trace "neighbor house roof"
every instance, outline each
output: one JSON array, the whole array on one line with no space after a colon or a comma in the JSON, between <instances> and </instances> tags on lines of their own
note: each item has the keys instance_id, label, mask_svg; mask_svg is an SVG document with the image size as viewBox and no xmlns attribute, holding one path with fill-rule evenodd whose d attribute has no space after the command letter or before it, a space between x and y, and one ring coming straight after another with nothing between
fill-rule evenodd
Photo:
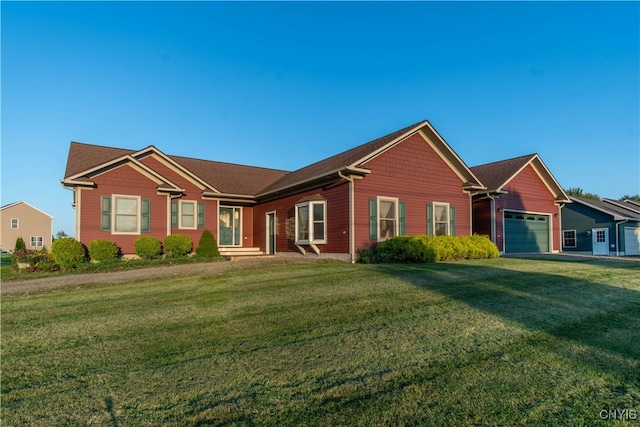
<instances>
[{"instance_id":1,"label":"neighbor house roof","mask_svg":"<svg viewBox=\"0 0 640 427\"><path fill-rule=\"evenodd\" d=\"M627 220L636 221L640 221L640 210L625 206L624 202L612 200L613 199L604 199L600 200L580 197L571 196L570 198L575 202L612 216L615 221L622 221Z\"/></svg>"},{"instance_id":2,"label":"neighbor house roof","mask_svg":"<svg viewBox=\"0 0 640 427\"><path fill-rule=\"evenodd\" d=\"M24 204L35 210L40 212L45 215L48 216L53 219L53 218L54 217L47 213L24 201L17 201L19 202L15 202L7 204L1 207L0 206L0 211L11 208L11 207L16 206L20 204Z\"/></svg>"},{"instance_id":3,"label":"neighbor house roof","mask_svg":"<svg viewBox=\"0 0 640 427\"><path fill-rule=\"evenodd\" d=\"M518 174L527 166L531 165L535 171L547 186L558 202L572 202L537 154L535 153L472 167L471 170L487 188L489 192L496 193L504 191L504 187Z\"/></svg>"}]
</instances>

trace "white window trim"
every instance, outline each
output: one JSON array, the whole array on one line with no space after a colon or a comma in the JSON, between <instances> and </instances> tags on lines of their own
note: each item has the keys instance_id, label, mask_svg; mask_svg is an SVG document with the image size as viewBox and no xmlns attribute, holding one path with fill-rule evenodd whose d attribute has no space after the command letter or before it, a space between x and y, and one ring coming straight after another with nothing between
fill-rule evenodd
<instances>
[{"instance_id":1,"label":"white window trim","mask_svg":"<svg viewBox=\"0 0 640 427\"><path fill-rule=\"evenodd\" d=\"M238 208L239 214L239 237L240 241L235 244L230 245L222 244L220 242L220 238L218 237L218 244L221 247L243 247L243 232L244 210L242 206L237 206L219 205L218 210L218 236L220 235L220 211L224 208L228 209L232 209L233 213L230 219L232 225L234 220L233 215Z\"/></svg>"},{"instance_id":2,"label":"white window trim","mask_svg":"<svg viewBox=\"0 0 640 427\"><path fill-rule=\"evenodd\" d=\"M383 242L388 238L382 237L381 229L380 226L381 216L380 201L389 201L394 203L394 219L395 217L394 236L391 237L397 237L399 234L399 199L397 198L378 196L377 199L377 215L376 222L377 230L378 242Z\"/></svg>"},{"instance_id":3,"label":"white window trim","mask_svg":"<svg viewBox=\"0 0 640 427\"><path fill-rule=\"evenodd\" d=\"M178 223L178 229L186 229L193 230L197 229L198 217L198 212L197 201L189 200L179 200ZM183 225L183 204L193 204L193 226L188 227Z\"/></svg>"},{"instance_id":4,"label":"white window trim","mask_svg":"<svg viewBox=\"0 0 640 427\"><path fill-rule=\"evenodd\" d=\"M11 222L10 225L11 229L19 229L19 219L17 218L11 218ZM13 228L14 220L16 225L15 228L14 226Z\"/></svg>"},{"instance_id":5,"label":"white window trim","mask_svg":"<svg viewBox=\"0 0 640 427\"><path fill-rule=\"evenodd\" d=\"M117 194L112 194L111 213L111 234L116 235L141 235L141 196L137 196ZM116 200L117 198L133 199L137 199L136 216L136 231L128 232L116 231L116 215L117 211L116 206Z\"/></svg>"},{"instance_id":6,"label":"white window trim","mask_svg":"<svg viewBox=\"0 0 640 427\"><path fill-rule=\"evenodd\" d=\"M40 248L44 246L44 241L43 236L30 236L30 247L33 247ZM34 238L36 240L36 244L34 246L32 243ZM39 242L40 244L37 243Z\"/></svg>"},{"instance_id":7,"label":"white window trim","mask_svg":"<svg viewBox=\"0 0 640 427\"><path fill-rule=\"evenodd\" d=\"M447 236L451 235L450 203L436 202L432 202L433 209L433 219L432 217L433 222L432 226L434 235L438 235L436 231L436 223L446 223L446 234ZM443 222L441 221L436 222L436 207L444 205L446 214L446 221Z\"/></svg>"},{"instance_id":8,"label":"white window trim","mask_svg":"<svg viewBox=\"0 0 640 427\"><path fill-rule=\"evenodd\" d=\"M562 242L563 248L577 248L577 230L573 229L569 229L567 230L563 230L562 233ZM565 232L573 232L573 239L575 243L573 246L565 245Z\"/></svg>"},{"instance_id":9,"label":"white window trim","mask_svg":"<svg viewBox=\"0 0 640 427\"><path fill-rule=\"evenodd\" d=\"M326 244L327 240L327 212L326 201L307 201L295 205L295 215L294 219L295 225L295 244ZM323 206L323 212L324 234L323 239L315 239L313 235L313 206L318 204ZM298 208L308 206L309 239L302 240L298 240L299 231L298 212Z\"/></svg>"}]
</instances>

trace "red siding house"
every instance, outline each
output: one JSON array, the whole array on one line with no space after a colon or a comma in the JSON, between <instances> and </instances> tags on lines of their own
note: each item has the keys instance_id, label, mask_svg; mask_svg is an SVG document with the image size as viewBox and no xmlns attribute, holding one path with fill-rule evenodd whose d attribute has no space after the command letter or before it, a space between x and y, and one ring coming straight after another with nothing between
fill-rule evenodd
<instances>
[{"instance_id":1,"label":"red siding house","mask_svg":"<svg viewBox=\"0 0 640 427\"><path fill-rule=\"evenodd\" d=\"M358 249L401 234L421 234L470 235L478 227L491 236L491 228L500 225L475 224L473 213L491 218L481 207L485 200L495 200L511 190L512 204L496 206L516 212L530 211L547 214L559 199L544 183L555 182L539 159L529 162L531 172L525 167L500 188L485 185L474 170L470 169L426 120L292 172L167 155L152 145L138 151L71 142L63 186L73 189L76 214L76 238L85 244L95 239L109 240L117 243L126 255L134 252L133 243L138 236L149 235L162 240L166 235L178 233L190 235L196 246L203 229L213 232L223 255L248 254L311 255L353 261ZM518 192L525 198L535 198L517 205L514 195ZM541 187L539 171L542 167L547 174Z\"/></svg>"},{"instance_id":2,"label":"red siding house","mask_svg":"<svg viewBox=\"0 0 640 427\"><path fill-rule=\"evenodd\" d=\"M491 236L492 240L502 253L535 252L559 252L561 248L561 208L571 201L537 154L533 154L478 166L470 168L488 189L476 193L473 198L473 228L475 233Z\"/></svg>"}]
</instances>

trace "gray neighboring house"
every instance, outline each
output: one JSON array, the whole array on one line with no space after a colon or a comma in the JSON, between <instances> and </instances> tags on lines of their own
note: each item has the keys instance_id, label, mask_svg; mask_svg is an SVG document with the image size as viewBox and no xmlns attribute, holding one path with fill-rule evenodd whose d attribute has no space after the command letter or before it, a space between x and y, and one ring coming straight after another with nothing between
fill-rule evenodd
<instances>
[{"instance_id":1,"label":"gray neighboring house","mask_svg":"<svg viewBox=\"0 0 640 427\"><path fill-rule=\"evenodd\" d=\"M13 251L17 238L22 237L25 243L27 249L34 249L51 248L53 227L53 217L37 208L24 201L20 201L0 207L0 222L1 226L0 235L0 249L3 251Z\"/></svg>"},{"instance_id":2,"label":"gray neighboring house","mask_svg":"<svg viewBox=\"0 0 640 427\"><path fill-rule=\"evenodd\" d=\"M564 252L575 252L599 255L632 256L640 256L640 202L631 200L622 201L607 199L597 200L570 196L573 203L565 205L562 210L562 248Z\"/></svg>"}]
</instances>

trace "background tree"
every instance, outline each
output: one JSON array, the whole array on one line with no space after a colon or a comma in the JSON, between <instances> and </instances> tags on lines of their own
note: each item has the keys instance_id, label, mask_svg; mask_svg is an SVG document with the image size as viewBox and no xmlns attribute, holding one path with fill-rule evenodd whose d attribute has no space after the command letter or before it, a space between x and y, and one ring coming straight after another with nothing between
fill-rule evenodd
<instances>
[{"instance_id":1,"label":"background tree","mask_svg":"<svg viewBox=\"0 0 640 427\"><path fill-rule=\"evenodd\" d=\"M589 198L587 199L601 200L600 196L596 194L592 193L584 192L583 189L577 187L575 188L571 188L565 189L565 193L570 196L576 197Z\"/></svg>"}]
</instances>

